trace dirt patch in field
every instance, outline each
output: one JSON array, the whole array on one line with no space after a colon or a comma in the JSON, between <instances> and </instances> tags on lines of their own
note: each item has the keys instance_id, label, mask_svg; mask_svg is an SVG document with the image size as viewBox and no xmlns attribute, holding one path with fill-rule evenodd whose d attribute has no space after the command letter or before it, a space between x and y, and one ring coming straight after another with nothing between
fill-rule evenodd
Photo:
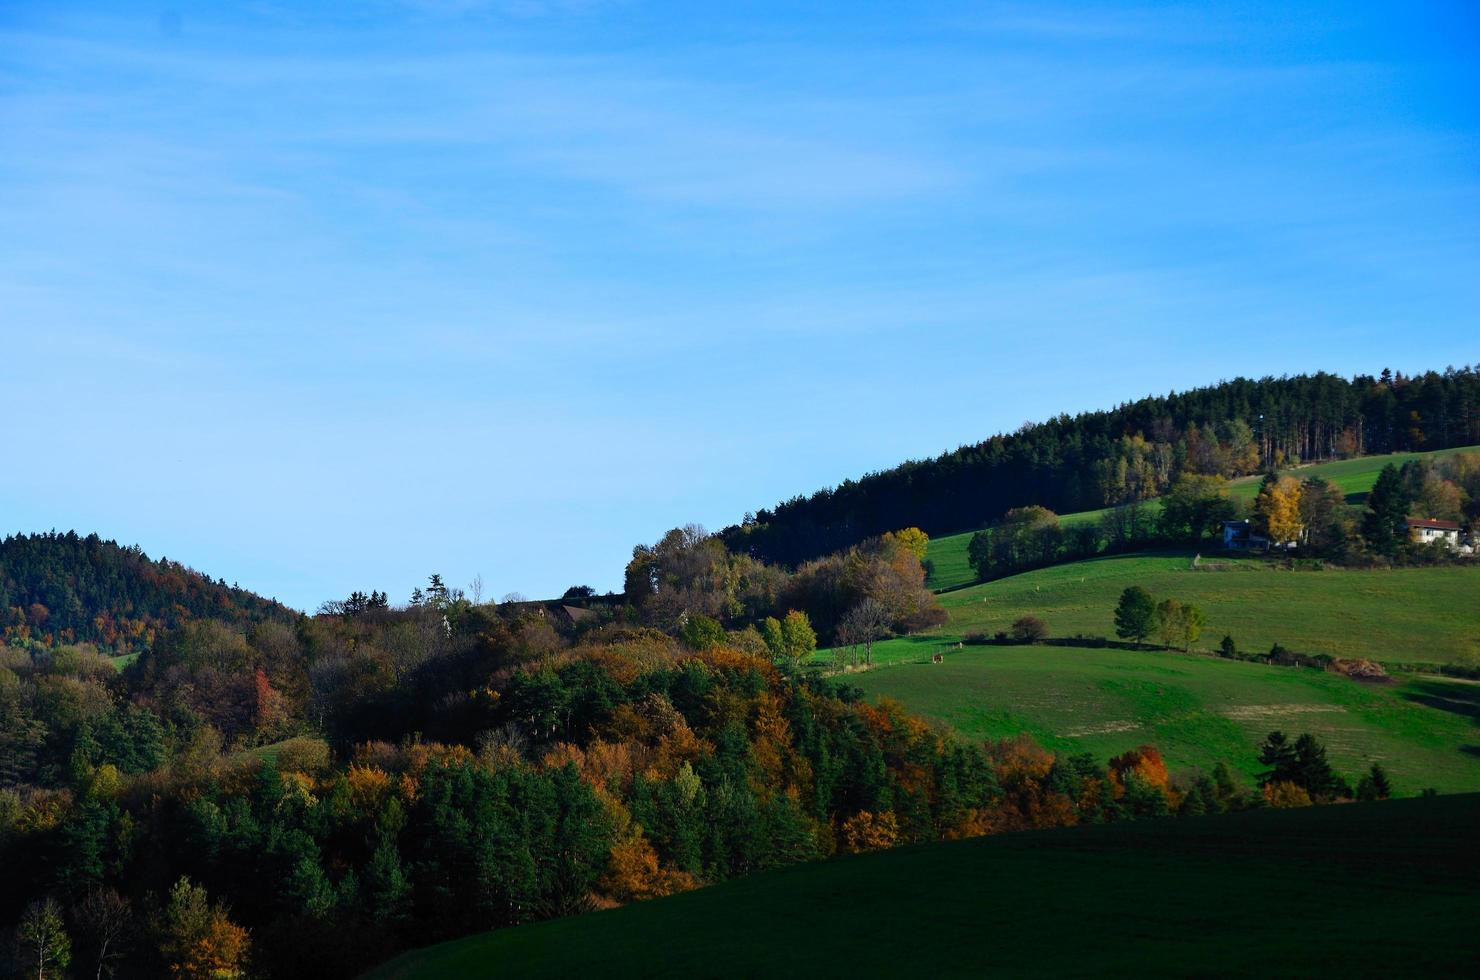
<instances>
[{"instance_id":1,"label":"dirt patch in field","mask_svg":"<svg viewBox=\"0 0 1480 980\"><path fill-rule=\"evenodd\" d=\"M1248 720L1252 721L1293 714L1322 713L1344 713L1346 709L1342 706L1336 705L1304 704L1277 704L1273 705L1245 705L1227 709L1222 713L1232 720Z\"/></svg>"},{"instance_id":2,"label":"dirt patch in field","mask_svg":"<svg viewBox=\"0 0 1480 980\"><path fill-rule=\"evenodd\" d=\"M1091 727L1067 731L1063 733L1063 737L1080 737L1109 734L1133 731L1141 728L1141 724L1131 721L1114 721Z\"/></svg>"}]
</instances>

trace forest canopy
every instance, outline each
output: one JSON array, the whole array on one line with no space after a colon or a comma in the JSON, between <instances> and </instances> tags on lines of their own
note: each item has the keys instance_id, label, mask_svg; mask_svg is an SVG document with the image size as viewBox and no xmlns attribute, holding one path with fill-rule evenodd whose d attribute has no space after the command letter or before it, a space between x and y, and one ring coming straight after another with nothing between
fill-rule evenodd
<instances>
[{"instance_id":1,"label":"forest canopy","mask_svg":"<svg viewBox=\"0 0 1480 980\"><path fill-rule=\"evenodd\" d=\"M913 461L759 511L720 533L729 549L773 563L793 566L900 527L916 526L932 536L978 528L1014 509L1034 505L1066 514L1160 497L1183 475L1240 476L1309 461L1480 444L1480 368L1465 367L1407 376L1388 372L1349 379L1326 373L1279 378L1238 379L1180 393L1149 397L1108 410L1061 416L949 452L931 460Z\"/></svg>"}]
</instances>

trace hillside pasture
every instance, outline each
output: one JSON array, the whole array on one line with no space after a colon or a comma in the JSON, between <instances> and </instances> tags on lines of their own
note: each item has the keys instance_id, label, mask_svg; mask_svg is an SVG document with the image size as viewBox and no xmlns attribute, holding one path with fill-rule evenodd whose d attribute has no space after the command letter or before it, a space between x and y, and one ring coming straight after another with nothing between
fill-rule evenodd
<instances>
[{"instance_id":1,"label":"hillside pasture","mask_svg":"<svg viewBox=\"0 0 1480 980\"><path fill-rule=\"evenodd\" d=\"M1258 558L1210 559L1193 566L1193 552L1164 552L1099 558L1036 570L947 593L939 598L951 618L938 632L888 640L875 646L875 662L921 659L978 631L991 636L1027 613L1045 619L1054 637L1085 636L1114 637L1113 612L1122 590L1139 584L1159 599L1169 597L1202 606L1208 619L1199 646L1213 649L1225 633L1232 636L1241 651L1264 653L1275 643L1304 653L1376 659L1388 663L1480 663L1480 563L1384 570L1328 569L1320 571L1292 571Z\"/></svg>"},{"instance_id":2,"label":"hillside pasture","mask_svg":"<svg viewBox=\"0 0 1480 980\"><path fill-rule=\"evenodd\" d=\"M1480 790L1480 684L1423 676L1401 676L1390 683L1367 683L1308 668L1272 666L1183 653L1037 645L969 647L945 654L943 663L906 663L847 676L843 682L859 686L871 701L886 696L972 740L1006 738L1025 732L1049 749L1068 753L1089 752L1102 759L1142 744L1155 744L1173 770L1209 770L1221 760L1252 782L1260 770L1256 747L1269 731L1312 732L1327 744L1333 765L1354 781L1375 762L1385 765L1399 790L1413 793L1430 786L1448 792Z\"/></svg>"}]
</instances>

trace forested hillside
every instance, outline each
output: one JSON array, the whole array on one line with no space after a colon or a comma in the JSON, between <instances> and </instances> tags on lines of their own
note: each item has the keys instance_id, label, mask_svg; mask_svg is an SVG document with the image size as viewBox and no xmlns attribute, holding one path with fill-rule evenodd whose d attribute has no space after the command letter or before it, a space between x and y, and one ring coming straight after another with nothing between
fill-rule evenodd
<instances>
[{"instance_id":1,"label":"forested hillside","mask_svg":"<svg viewBox=\"0 0 1480 980\"><path fill-rule=\"evenodd\" d=\"M772 562L796 564L893 529L915 525L932 535L982 526L1014 507L1036 504L1064 514L1159 497L1184 473L1236 477L1300 462L1369 454L1438 449L1480 443L1480 368L1464 367L1408 377L1388 372L1349 379L1323 373L1285 378L1239 379L1178 394L1145 398L1110 410L1059 417L944 454L934 460L914 461L762 510L722 532L728 548Z\"/></svg>"},{"instance_id":2,"label":"forested hillside","mask_svg":"<svg viewBox=\"0 0 1480 980\"><path fill-rule=\"evenodd\" d=\"M933 730L895 707L862 704L852 690L701 635L683 643L657 630L595 618L576 625L518 604L481 607L440 592L407 609L365 608L301 620L295 629L266 621L243 633L219 623L194 620L172 631L121 675L87 647L0 647L0 855L8 886L0 896L0 920L38 944L18 947L17 967L33 977L41 956L69 956L88 973L181 977L349 975L409 945L682 891L760 870L845 852L1019 829L1242 808L1268 795L1224 777L1172 780L1154 749L1143 745L1110 759L1054 756L1025 739L973 746ZM1312 786L1311 793L1351 793L1350 786Z\"/></svg>"},{"instance_id":3,"label":"forested hillside","mask_svg":"<svg viewBox=\"0 0 1480 980\"><path fill-rule=\"evenodd\" d=\"M161 633L191 619L214 619L242 626L266 618L290 621L297 614L279 604L166 559L152 560L138 546L124 547L93 534L83 537L72 531L12 536L0 541L0 642L31 640L44 644L86 642L119 654L147 649Z\"/></svg>"}]
</instances>

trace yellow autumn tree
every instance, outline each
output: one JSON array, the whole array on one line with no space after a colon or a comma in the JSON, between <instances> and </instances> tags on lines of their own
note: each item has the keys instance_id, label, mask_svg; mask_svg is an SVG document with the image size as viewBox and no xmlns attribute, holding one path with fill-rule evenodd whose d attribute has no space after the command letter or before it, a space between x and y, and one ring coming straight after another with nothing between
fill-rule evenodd
<instances>
[{"instance_id":1,"label":"yellow autumn tree","mask_svg":"<svg viewBox=\"0 0 1480 980\"><path fill-rule=\"evenodd\" d=\"M1263 795L1267 805L1273 808L1294 808L1312 806L1312 800L1308 792L1296 783L1282 781L1266 784L1263 789Z\"/></svg>"},{"instance_id":2,"label":"yellow autumn tree","mask_svg":"<svg viewBox=\"0 0 1480 980\"><path fill-rule=\"evenodd\" d=\"M892 533L893 539L913 554L921 563L925 561L928 549L929 539L927 534L917 527L909 527Z\"/></svg>"},{"instance_id":3,"label":"yellow autumn tree","mask_svg":"<svg viewBox=\"0 0 1480 980\"><path fill-rule=\"evenodd\" d=\"M369 812L377 810L391 790L392 781L390 775L378 767L351 764L346 777L354 806L361 812Z\"/></svg>"},{"instance_id":4,"label":"yellow autumn tree","mask_svg":"<svg viewBox=\"0 0 1480 980\"><path fill-rule=\"evenodd\" d=\"M1300 517L1301 484L1292 477L1275 478L1271 475L1265 478L1256 497L1254 508L1254 519L1256 527L1267 536L1272 546L1300 540L1303 528Z\"/></svg>"},{"instance_id":5,"label":"yellow autumn tree","mask_svg":"<svg viewBox=\"0 0 1480 980\"><path fill-rule=\"evenodd\" d=\"M892 847L899 841L900 832L896 815L891 811L886 810L876 814L868 811L862 811L847 819L840 828L845 849L855 853Z\"/></svg>"}]
</instances>

